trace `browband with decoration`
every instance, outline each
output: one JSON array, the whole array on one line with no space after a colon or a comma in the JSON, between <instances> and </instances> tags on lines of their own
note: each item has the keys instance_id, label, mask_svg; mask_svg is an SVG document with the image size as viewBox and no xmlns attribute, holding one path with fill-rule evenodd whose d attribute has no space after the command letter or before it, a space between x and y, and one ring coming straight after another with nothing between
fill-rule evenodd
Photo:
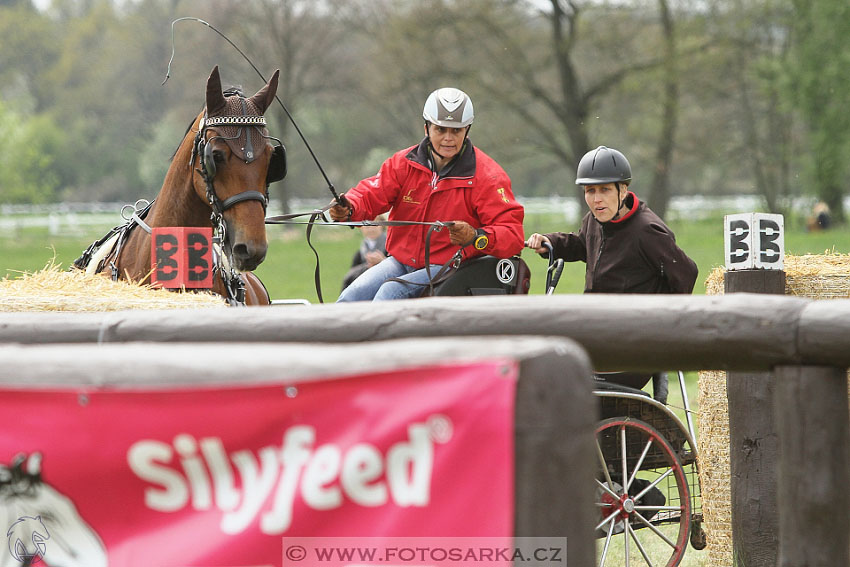
<instances>
[{"instance_id":1,"label":"browband with decoration","mask_svg":"<svg viewBox=\"0 0 850 567\"><path fill-rule=\"evenodd\" d=\"M222 116L206 117L202 118L199 124L201 128L225 125L243 125L266 126L266 120L264 116L250 115L245 115L241 116Z\"/></svg>"}]
</instances>

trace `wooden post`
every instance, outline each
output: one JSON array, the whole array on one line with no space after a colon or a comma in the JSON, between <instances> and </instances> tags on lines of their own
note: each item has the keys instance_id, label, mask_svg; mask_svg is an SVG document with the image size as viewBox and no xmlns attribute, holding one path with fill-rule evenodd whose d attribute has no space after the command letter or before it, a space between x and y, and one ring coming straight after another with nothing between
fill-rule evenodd
<instances>
[{"instance_id":1,"label":"wooden post","mask_svg":"<svg viewBox=\"0 0 850 567\"><path fill-rule=\"evenodd\" d=\"M551 353L522 361L517 389L515 417L516 438L515 453L516 492L515 535L521 537L572 534L567 542L566 565L595 565L596 539L593 527L597 511L594 505L594 490L566 491L561 488L565 483L586 487L595 486L594 477L596 471L594 426L598 418L597 402L592 392L591 380L582 381L581 377L590 375L589 361L585 364L583 352L572 357L562 353Z\"/></svg>"},{"instance_id":2,"label":"wooden post","mask_svg":"<svg viewBox=\"0 0 850 567\"><path fill-rule=\"evenodd\" d=\"M727 388L730 440L730 466L731 516L734 564L743 567L775 567L778 549L777 479L778 441L772 409L774 381L772 372L743 372L729 371L727 375ZM780 270L743 270L727 272L725 276L725 293L743 292L775 294L785 294L785 272Z\"/></svg>"},{"instance_id":3,"label":"wooden post","mask_svg":"<svg viewBox=\"0 0 850 567\"><path fill-rule=\"evenodd\" d=\"M779 477L779 558L778 567L827 567L850 565L850 437L850 418L846 369L820 366L778 366L775 370L777 378L775 390L775 413L780 442Z\"/></svg>"}]
</instances>

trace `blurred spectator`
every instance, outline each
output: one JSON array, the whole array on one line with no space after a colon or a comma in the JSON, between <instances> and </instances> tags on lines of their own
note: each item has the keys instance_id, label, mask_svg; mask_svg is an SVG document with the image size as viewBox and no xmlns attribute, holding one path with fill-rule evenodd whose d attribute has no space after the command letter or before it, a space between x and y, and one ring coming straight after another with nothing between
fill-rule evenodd
<instances>
[{"instance_id":1,"label":"blurred spectator","mask_svg":"<svg viewBox=\"0 0 850 567\"><path fill-rule=\"evenodd\" d=\"M343 279L342 290L347 287L359 276L369 268L385 259L387 255L386 246L386 234L383 226L362 226L360 229L363 239L358 251L354 254L351 267ZM385 221L387 216L381 215L374 220L381 221Z\"/></svg>"},{"instance_id":2,"label":"blurred spectator","mask_svg":"<svg viewBox=\"0 0 850 567\"><path fill-rule=\"evenodd\" d=\"M826 203L820 200L813 208L813 216L808 219L807 225L808 231L819 231L828 229L831 223L830 209Z\"/></svg>"}]
</instances>

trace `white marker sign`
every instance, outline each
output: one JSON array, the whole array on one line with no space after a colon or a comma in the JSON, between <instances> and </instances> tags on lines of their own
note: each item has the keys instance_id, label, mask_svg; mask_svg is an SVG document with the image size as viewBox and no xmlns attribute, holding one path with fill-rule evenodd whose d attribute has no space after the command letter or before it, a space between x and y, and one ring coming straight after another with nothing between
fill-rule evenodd
<instances>
[{"instance_id":1,"label":"white marker sign","mask_svg":"<svg viewBox=\"0 0 850 567\"><path fill-rule=\"evenodd\" d=\"M779 214L743 213L724 216L724 233L725 265L727 270L759 269L784 270L784 217Z\"/></svg>"}]
</instances>

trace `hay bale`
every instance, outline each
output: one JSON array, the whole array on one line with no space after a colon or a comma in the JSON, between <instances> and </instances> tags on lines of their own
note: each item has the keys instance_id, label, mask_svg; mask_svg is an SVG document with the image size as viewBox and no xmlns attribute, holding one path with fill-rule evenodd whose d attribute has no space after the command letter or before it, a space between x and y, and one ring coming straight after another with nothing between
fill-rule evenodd
<instances>
[{"instance_id":1,"label":"hay bale","mask_svg":"<svg viewBox=\"0 0 850 567\"><path fill-rule=\"evenodd\" d=\"M0 312L17 311L49 311L94 312L134 309L178 309L223 307L227 305L221 296L208 293L176 293L133 282L115 281L101 275L90 275L78 270L64 271L58 266L50 264L42 270L30 273L23 272L20 277L0 279Z\"/></svg>"},{"instance_id":2,"label":"hay bale","mask_svg":"<svg viewBox=\"0 0 850 567\"><path fill-rule=\"evenodd\" d=\"M733 565L731 511L729 427L726 373L722 371L700 371L699 376L698 411L700 428L697 442L700 459L700 470L703 510L708 543L709 565ZM850 298L850 255L827 251L820 255L785 256L786 294L814 299ZM706 295L724 294L724 267L716 267L709 275L706 281Z\"/></svg>"}]
</instances>

